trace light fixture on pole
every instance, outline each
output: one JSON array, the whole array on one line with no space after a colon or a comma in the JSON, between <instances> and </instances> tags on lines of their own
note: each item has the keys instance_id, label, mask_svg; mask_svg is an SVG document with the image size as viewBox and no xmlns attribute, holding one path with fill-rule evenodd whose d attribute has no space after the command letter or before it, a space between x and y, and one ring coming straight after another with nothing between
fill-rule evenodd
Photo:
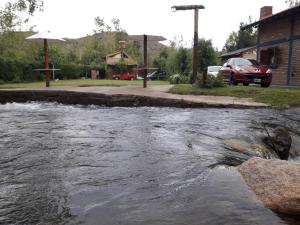
<instances>
[{"instance_id":1,"label":"light fixture on pole","mask_svg":"<svg viewBox=\"0 0 300 225\"><path fill-rule=\"evenodd\" d=\"M198 59L197 48L198 50L198 21L199 9L204 9L206 8L202 5L183 5L181 6L175 6L171 7L171 8L173 12L177 11L186 10L194 10L194 37L193 56L193 69L191 82L193 85L196 81L197 77Z\"/></svg>"}]
</instances>

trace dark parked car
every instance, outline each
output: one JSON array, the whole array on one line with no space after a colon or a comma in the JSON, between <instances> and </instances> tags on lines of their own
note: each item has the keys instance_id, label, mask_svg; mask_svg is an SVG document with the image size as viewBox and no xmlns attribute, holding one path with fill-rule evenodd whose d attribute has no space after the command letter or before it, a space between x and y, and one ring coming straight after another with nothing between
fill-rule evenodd
<instances>
[{"instance_id":1,"label":"dark parked car","mask_svg":"<svg viewBox=\"0 0 300 225\"><path fill-rule=\"evenodd\" d=\"M164 80L168 77L166 77L166 72L164 71L155 71L147 75L147 78L151 80Z\"/></svg>"},{"instance_id":2,"label":"dark parked car","mask_svg":"<svg viewBox=\"0 0 300 225\"><path fill-rule=\"evenodd\" d=\"M260 84L262 88L263 87L269 87L272 81L272 71L266 67L261 65L256 61L254 60L250 60L242 58L232 58L227 61L219 71L219 74L223 76L224 81L226 81L233 85L237 85L241 82L244 86L248 86L250 82L251 83Z\"/></svg>"}]
</instances>

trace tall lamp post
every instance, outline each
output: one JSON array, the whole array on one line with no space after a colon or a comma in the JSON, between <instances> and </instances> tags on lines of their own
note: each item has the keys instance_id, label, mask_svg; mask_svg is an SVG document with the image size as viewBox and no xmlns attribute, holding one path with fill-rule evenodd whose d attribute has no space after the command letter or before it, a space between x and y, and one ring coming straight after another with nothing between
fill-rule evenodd
<instances>
[{"instance_id":1,"label":"tall lamp post","mask_svg":"<svg viewBox=\"0 0 300 225\"><path fill-rule=\"evenodd\" d=\"M193 69L191 82L193 85L196 81L197 77L198 59L197 48L198 50L198 21L199 9L204 9L206 8L202 5L184 5L180 6L174 6L170 9L175 12L175 11L188 10L194 10L194 37L193 56Z\"/></svg>"}]
</instances>

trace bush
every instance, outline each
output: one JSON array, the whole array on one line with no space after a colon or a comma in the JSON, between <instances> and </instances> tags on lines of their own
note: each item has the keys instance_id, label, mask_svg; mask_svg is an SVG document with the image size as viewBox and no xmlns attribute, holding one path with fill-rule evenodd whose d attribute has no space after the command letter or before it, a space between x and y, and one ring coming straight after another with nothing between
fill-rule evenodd
<instances>
[{"instance_id":1,"label":"bush","mask_svg":"<svg viewBox=\"0 0 300 225\"><path fill-rule=\"evenodd\" d=\"M41 65L37 63L31 63L25 62L21 60L15 59L6 59L0 58L0 80L4 81L5 82L13 82L32 81L37 80L41 77L32 71L37 68L41 68Z\"/></svg>"},{"instance_id":2,"label":"bush","mask_svg":"<svg viewBox=\"0 0 300 225\"><path fill-rule=\"evenodd\" d=\"M169 79L170 84L188 84L190 80L191 79L187 76L185 76L178 74L177 74L170 76Z\"/></svg>"},{"instance_id":3,"label":"bush","mask_svg":"<svg viewBox=\"0 0 300 225\"><path fill-rule=\"evenodd\" d=\"M0 80L3 82L10 82L17 83L29 81L39 81L44 80L45 74L44 76L44 71L34 71L37 69L44 68L44 65L42 63L30 62L29 63L19 59L6 59L0 57ZM55 78L62 79L78 79L87 75L90 77L90 71L92 68L89 66L73 64L64 64L56 66L61 71L55 71ZM102 67L96 68L93 67L93 69L97 69L105 77L106 70ZM50 70L50 76L52 79L52 73Z\"/></svg>"},{"instance_id":4,"label":"bush","mask_svg":"<svg viewBox=\"0 0 300 225\"><path fill-rule=\"evenodd\" d=\"M87 68L87 67L83 65L69 64L63 64L59 66L58 65L58 69L60 69L60 71L55 72L55 78L62 79L78 79L81 77L85 76Z\"/></svg>"},{"instance_id":5,"label":"bush","mask_svg":"<svg viewBox=\"0 0 300 225\"><path fill-rule=\"evenodd\" d=\"M198 86L201 87L208 88L219 87L223 87L227 85L224 82L222 77L218 75L219 76L208 75L207 78L206 83L207 84L203 85L203 76L199 77L198 78Z\"/></svg>"}]
</instances>

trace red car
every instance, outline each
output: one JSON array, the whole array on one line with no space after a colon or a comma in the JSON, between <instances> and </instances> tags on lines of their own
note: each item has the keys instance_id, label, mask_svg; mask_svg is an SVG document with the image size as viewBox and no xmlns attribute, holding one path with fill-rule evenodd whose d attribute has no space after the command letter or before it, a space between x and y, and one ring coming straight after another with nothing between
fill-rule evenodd
<instances>
[{"instance_id":1,"label":"red car","mask_svg":"<svg viewBox=\"0 0 300 225\"><path fill-rule=\"evenodd\" d=\"M223 77L224 81L226 81L233 85L237 85L241 82L244 86L248 86L250 82L251 83L260 84L262 88L263 87L269 87L272 81L272 71L266 67L261 65L256 61L254 60L250 60L242 58L232 58L227 61L219 71L219 74Z\"/></svg>"},{"instance_id":2,"label":"red car","mask_svg":"<svg viewBox=\"0 0 300 225\"><path fill-rule=\"evenodd\" d=\"M124 73L122 74L114 74L112 75L112 79L119 80L133 80L137 78L137 75L136 74Z\"/></svg>"}]
</instances>

